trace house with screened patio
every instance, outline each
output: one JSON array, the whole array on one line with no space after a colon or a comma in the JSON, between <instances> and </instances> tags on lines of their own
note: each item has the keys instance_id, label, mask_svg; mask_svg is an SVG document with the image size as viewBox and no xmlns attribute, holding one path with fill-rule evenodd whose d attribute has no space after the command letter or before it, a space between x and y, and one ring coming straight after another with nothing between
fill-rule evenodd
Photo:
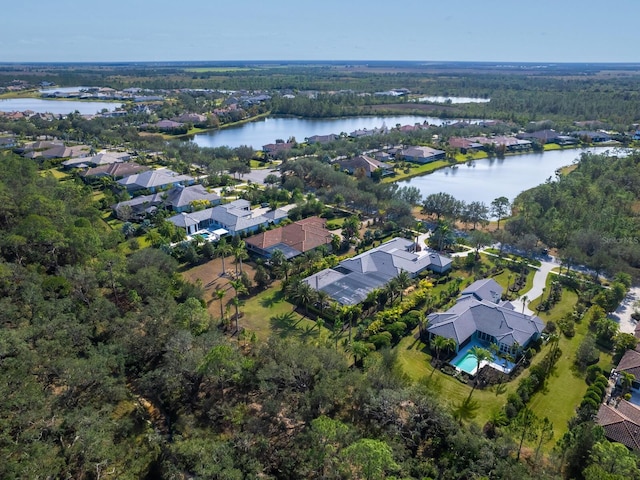
<instances>
[{"instance_id":1,"label":"house with screened patio","mask_svg":"<svg viewBox=\"0 0 640 480\"><path fill-rule=\"evenodd\" d=\"M503 289L494 279L483 279L473 283L463 290L456 304L445 312L432 313L428 317L429 324L427 330L430 338L441 336L455 341L457 357L475 345L487 348L492 342L500 353L515 356L533 342L539 339L544 328L544 323L539 317L522 313L516 310L510 302L502 300Z\"/></svg>"}]
</instances>

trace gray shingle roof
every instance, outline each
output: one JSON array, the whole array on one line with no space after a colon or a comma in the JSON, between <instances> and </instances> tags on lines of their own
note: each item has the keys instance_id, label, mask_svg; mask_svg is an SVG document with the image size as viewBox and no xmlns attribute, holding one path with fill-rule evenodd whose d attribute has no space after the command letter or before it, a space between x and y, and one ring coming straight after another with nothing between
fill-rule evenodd
<instances>
[{"instance_id":1,"label":"gray shingle roof","mask_svg":"<svg viewBox=\"0 0 640 480\"><path fill-rule=\"evenodd\" d=\"M503 289L494 279L482 279L474 282L462 291L460 295L471 295L479 300L486 300L497 304L501 299Z\"/></svg>"},{"instance_id":2,"label":"gray shingle roof","mask_svg":"<svg viewBox=\"0 0 640 480\"><path fill-rule=\"evenodd\" d=\"M413 241L398 237L355 257L343 261L335 268L322 271L303 280L312 287L326 292L335 300L344 305L356 304L364 300L368 293L387 284L390 280L404 271L413 276L434 265L449 265L452 260L427 250L417 253L409 251L415 245ZM323 281L316 284L316 275L321 275Z\"/></svg>"},{"instance_id":3,"label":"gray shingle roof","mask_svg":"<svg viewBox=\"0 0 640 480\"><path fill-rule=\"evenodd\" d=\"M444 313L433 313L428 316L430 325L427 330L431 333L453 339L460 345L469 339L477 330L492 336L500 343L510 346L517 344L526 345L535 336L539 335L545 327L541 319L536 316L529 316L515 311L505 306L485 300L479 300L471 295L463 295L454 306Z\"/></svg>"},{"instance_id":4,"label":"gray shingle roof","mask_svg":"<svg viewBox=\"0 0 640 480\"><path fill-rule=\"evenodd\" d=\"M127 188L142 189L154 188L181 182L192 182L194 178L186 175L181 175L168 169L163 168L149 171L123 178L116 183L118 183L127 187Z\"/></svg>"}]
</instances>

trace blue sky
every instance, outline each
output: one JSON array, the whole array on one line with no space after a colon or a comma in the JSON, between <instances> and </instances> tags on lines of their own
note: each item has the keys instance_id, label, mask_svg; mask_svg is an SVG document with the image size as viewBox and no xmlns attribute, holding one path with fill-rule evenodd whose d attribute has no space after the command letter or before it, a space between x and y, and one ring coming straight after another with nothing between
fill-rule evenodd
<instances>
[{"instance_id":1,"label":"blue sky","mask_svg":"<svg viewBox=\"0 0 640 480\"><path fill-rule=\"evenodd\" d=\"M636 25L640 12L640 0L618 0L609 4L600 0L536 0L528 2L500 0L400 0L395 2L374 0L193 0L189 1L147 0L59 0L55 2L40 0L4 2L0 10L0 62L55 61L146 61L249 60L404 60L562 62L640 62L635 48L640 38Z\"/></svg>"}]
</instances>

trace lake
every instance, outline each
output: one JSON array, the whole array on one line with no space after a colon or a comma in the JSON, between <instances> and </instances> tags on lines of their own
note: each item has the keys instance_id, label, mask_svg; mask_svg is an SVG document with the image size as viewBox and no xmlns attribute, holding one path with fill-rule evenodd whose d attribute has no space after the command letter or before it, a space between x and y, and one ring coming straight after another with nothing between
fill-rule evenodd
<instances>
[{"instance_id":1,"label":"lake","mask_svg":"<svg viewBox=\"0 0 640 480\"><path fill-rule=\"evenodd\" d=\"M410 115L399 115L395 116L371 116L344 118L318 119L307 119L287 117L269 117L237 126L195 134L192 141L201 147L213 147L228 146L233 148L243 145L248 145L256 149L261 149L263 145L274 143L276 139L286 140L292 136L301 143L306 138L315 135L339 134L343 132L349 133L359 129L370 129L379 128L385 125L389 128L399 125L412 125L426 121L430 124L437 125L456 122L457 120L450 119L444 120L439 118ZM481 120L466 120L473 123Z\"/></svg>"},{"instance_id":2,"label":"lake","mask_svg":"<svg viewBox=\"0 0 640 480\"><path fill-rule=\"evenodd\" d=\"M519 193L544 183L549 177L554 178L557 169L570 164L584 151L596 153L602 153L608 150L613 152L612 147L596 147L587 149L554 150L541 153L528 153L510 156L503 159L485 159L472 161L471 166L460 164L453 168L448 167L423 176L415 177L398 183L402 186L413 186L418 188L424 197L430 194L441 192L449 193L457 199L467 202L478 201L484 202L488 206L496 197L505 196L512 202Z\"/></svg>"},{"instance_id":3,"label":"lake","mask_svg":"<svg viewBox=\"0 0 640 480\"><path fill-rule=\"evenodd\" d=\"M77 111L83 115L90 115L95 114L105 109L112 111L121 106L120 102L83 101L75 100L49 100L34 98L13 98L9 99L0 99L0 111L8 112L12 112L16 111L21 112L29 110L39 113L66 114Z\"/></svg>"}]
</instances>

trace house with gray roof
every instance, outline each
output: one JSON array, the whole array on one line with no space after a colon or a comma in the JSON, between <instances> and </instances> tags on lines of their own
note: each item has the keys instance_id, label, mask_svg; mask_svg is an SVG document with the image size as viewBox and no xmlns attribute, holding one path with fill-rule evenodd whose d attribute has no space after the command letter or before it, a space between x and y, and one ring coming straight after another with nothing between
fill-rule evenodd
<instances>
[{"instance_id":1,"label":"house with gray roof","mask_svg":"<svg viewBox=\"0 0 640 480\"><path fill-rule=\"evenodd\" d=\"M404 149L399 152L402 157L408 161L423 164L428 163L445 158L445 151L423 146L413 146Z\"/></svg>"},{"instance_id":2,"label":"house with gray roof","mask_svg":"<svg viewBox=\"0 0 640 480\"><path fill-rule=\"evenodd\" d=\"M142 173L129 176L118 181L117 183L125 187L131 193L142 190L148 190L153 193L160 189L167 188L179 185L190 185L194 183L194 178L187 175L182 175L165 168L150 170Z\"/></svg>"},{"instance_id":3,"label":"house with gray roof","mask_svg":"<svg viewBox=\"0 0 640 480\"><path fill-rule=\"evenodd\" d=\"M344 260L335 267L321 271L304 279L312 288L326 292L331 298L342 305L352 305L362 302L370 292L385 285L394 278L404 271L414 278L424 271L429 270L440 273L446 272L451 268L452 260L449 258L427 249L417 251L415 241L398 237L368 251L349 259Z\"/></svg>"},{"instance_id":4,"label":"house with gray roof","mask_svg":"<svg viewBox=\"0 0 640 480\"><path fill-rule=\"evenodd\" d=\"M103 165L111 165L111 164L127 162L131 157L128 153L122 152L109 152L105 151L92 156L89 156L81 158L72 158L66 161L62 162L62 166L66 169L78 168L82 168L85 166L93 166L95 167Z\"/></svg>"},{"instance_id":5,"label":"house with gray roof","mask_svg":"<svg viewBox=\"0 0 640 480\"><path fill-rule=\"evenodd\" d=\"M188 236L202 229L219 228L227 230L230 235L243 235L257 232L260 228L279 223L288 216L288 211L284 209L278 209L265 212L261 209L251 210L249 201L241 199L229 203L200 211L189 213L184 212L166 219L177 226L185 229Z\"/></svg>"},{"instance_id":6,"label":"house with gray roof","mask_svg":"<svg viewBox=\"0 0 640 480\"><path fill-rule=\"evenodd\" d=\"M460 297L454 306L445 312L433 313L428 316L429 324L427 330L430 337L440 336L454 340L456 344L456 351L474 339L484 344L497 344L501 352L515 354L539 338L544 328L544 323L539 317L527 315L516 311L511 303L501 300L503 288L492 279L478 280L462 291Z\"/></svg>"},{"instance_id":7,"label":"house with gray roof","mask_svg":"<svg viewBox=\"0 0 640 480\"><path fill-rule=\"evenodd\" d=\"M151 213L157 209L163 207L179 213L192 211L194 202L201 202L210 206L216 205L220 203L221 197L214 193L209 193L203 185L199 185L188 186L178 185L166 191L156 193L149 195L138 196L130 200L120 202L111 207L120 219L123 211L135 218L144 218L146 214Z\"/></svg>"}]
</instances>

